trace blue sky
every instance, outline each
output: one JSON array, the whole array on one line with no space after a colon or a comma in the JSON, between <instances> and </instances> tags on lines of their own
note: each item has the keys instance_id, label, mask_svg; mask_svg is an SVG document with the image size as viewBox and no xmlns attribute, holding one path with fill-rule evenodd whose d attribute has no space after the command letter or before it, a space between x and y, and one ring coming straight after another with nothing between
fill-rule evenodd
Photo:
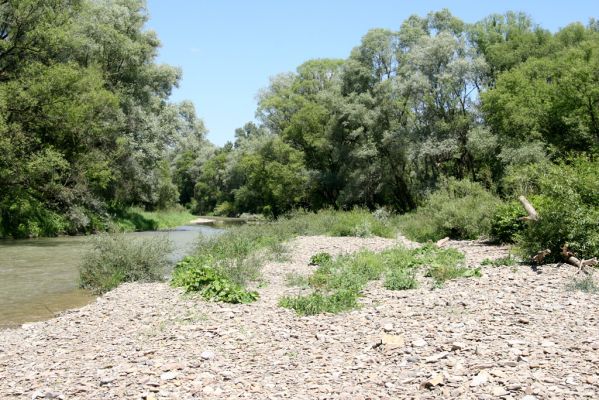
<instances>
[{"instance_id":1,"label":"blue sky","mask_svg":"<svg viewBox=\"0 0 599 400\"><path fill-rule=\"evenodd\" d=\"M494 12L502 13L508 10L524 11L543 27L554 31L574 21L586 23L590 17L599 18L599 7L596 1L559 1L555 0L515 1L471 1L306 0L147 0L150 16L148 28L156 31L162 43L158 61L181 67L183 71L183 78L179 88L170 96L172 101L192 100L198 114L204 121L209 131L208 138L218 146L234 138L234 129L254 119L257 92L268 85L269 77L282 72L292 71L304 61L315 58L346 58L354 46L358 45L362 36L371 28L386 28L397 30L404 19L413 14L424 16L430 11L448 8L452 13L466 22L475 22Z\"/></svg>"}]
</instances>

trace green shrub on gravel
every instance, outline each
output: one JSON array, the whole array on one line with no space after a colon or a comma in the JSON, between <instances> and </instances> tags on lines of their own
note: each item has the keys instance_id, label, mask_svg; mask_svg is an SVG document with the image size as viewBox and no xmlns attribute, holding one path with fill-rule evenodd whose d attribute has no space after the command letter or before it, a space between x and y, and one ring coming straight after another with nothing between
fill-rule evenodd
<instances>
[{"instance_id":1,"label":"green shrub on gravel","mask_svg":"<svg viewBox=\"0 0 599 400\"><path fill-rule=\"evenodd\" d=\"M293 309L301 315L309 315L327 312L336 313L358 307L358 298L369 281L377 280L384 276L384 286L391 290L406 290L418 287L416 273L418 268L427 268L427 275L433 278L437 287L446 280L462 277L480 276L480 270L463 267L464 255L454 249L441 249L433 245L427 245L417 249L411 250L397 247L378 253L363 251L350 255L343 255L323 263L318 268L308 279L309 286L313 289L313 293L305 296L294 296L282 298L279 302L280 306Z\"/></svg>"},{"instance_id":2,"label":"green shrub on gravel","mask_svg":"<svg viewBox=\"0 0 599 400\"><path fill-rule=\"evenodd\" d=\"M258 299L258 292L245 290L242 286L232 281L225 276L217 269L212 267L210 258L201 259L199 258L187 257L176 265L175 270L179 271L173 281L176 285L184 288L186 292L197 292L206 299L212 301L220 301L228 303L249 303Z\"/></svg>"},{"instance_id":3,"label":"green shrub on gravel","mask_svg":"<svg viewBox=\"0 0 599 400\"><path fill-rule=\"evenodd\" d=\"M144 282L157 281L162 279L169 264L168 257L172 247L170 242L164 237L136 237L126 236L122 233L104 233L93 236L89 240L91 247L83 257L83 260L79 267L80 281L80 287L99 293L104 293L124 282Z\"/></svg>"},{"instance_id":4,"label":"green shrub on gravel","mask_svg":"<svg viewBox=\"0 0 599 400\"><path fill-rule=\"evenodd\" d=\"M581 291L587 293L599 293L599 286L595 282L592 275L587 275L581 278L573 278L571 282L565 287L571 291Z\"/></svg>"},{"instance_id":5,"label":"green shrub on gravel","mask_svg":"<svg viewBox=\"0 0 599 400\"><path fill-rule=\"evenodd\" d=\"M413 212L400 216L398 220L400 230L410 239L422 242L439 240L444 237L448 237L456 239L475 239L481 236L489 235L491 228L491 221L494 214L501 201L479 184L466 180L459 181L454 179L450 179L426 199L423 205Z\"/></svg>"},{"instance_id":6,"label":"green shrub on gravel","mask_svg":"<svg viewBox=\"0 0 599 400\"><path fill-rule=\"evenodd\" d=\"M332 257L329 253L325 252L321 252L314 254L310 259L309 265L321 265L327 262L331 262Z\"/></svg>"},{"instance_id":7,"label":"green shrub on gravel","mask_svg":"<svg viewBox=\"0 0 599 400\"><path fill-rule=\"evenodd\" d=\"M525 228L517 235L517 244L525 258L530 258L540 250L548 248L552 251L546 258L547 262L561 261L561 248L565 245L580 259L599 256L599 158L591 159L582 156L569 159L559 164L548 164L532 165L512 169L504 180L505 190L515 197L520 194L525 195L535 208L540 217L538 221L526 224Z\"/></svg>"},{"instance_id":8,"label":"green shrub on gravel","mask_svg":"<svg viewBox=\"0 0 599 400\"><path fill-rule=\"evenodd\" d=\"M378 235L392 238L396 233L389 218L375 218L368 210L356 209L350 211L323 210L317 213L297 211L274 221L266 222L255 225L245 225L230 228L220 236L203 237L199 240L195 254L187 259L195 262L180 263L173 272L173 285L183 287L189 270L198 268L206 262L224 278L244 288L249 282L259 280L262 263L267 259L283 259L285 251L283 242L301 235L355 235L359 236ZM321 255L322 263L326 257Z\"/></svg>"},{"instance_id":9,"label":"green shrub on gravel","mask_svg":"<svg viewBox=\"0 0 599 400\"><path fill-rule=\"evenodd\" d=\"M384 288L391 290L405 290L414 289L418 287L418 282L415 275L415 270L409 269L394 269L385 274Z\"/></svg>"}]
</instances>

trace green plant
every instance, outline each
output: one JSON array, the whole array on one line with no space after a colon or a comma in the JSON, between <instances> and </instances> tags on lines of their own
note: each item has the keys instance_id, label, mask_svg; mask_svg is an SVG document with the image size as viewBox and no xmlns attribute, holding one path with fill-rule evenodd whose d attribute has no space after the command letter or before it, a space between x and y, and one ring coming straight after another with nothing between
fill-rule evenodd
<instances>
[{"instance_id":1,"label":"green plant","mask_svg":"<svg viewBox=\"0 0 599 400\"><path fill-rule=\"evenodd\" d=\"M133 237L120 233L112 233L110 234L100 234L90 238L90 248L84 256L79 269L81 287L100 293L109 291L123 282L131 282L140 281L145 282L161 280L169 263L168 257L171 250L171 243L165 237Z\"/></svg>"},{"instance_id":2,"label":"green plant","mask_svg":"<svg viewBox=\"0 0 599 400\"><path fill-rule=\"evenodd\" d=\"M461 267L464 258L463 254L454 249L441 249L433 245L425 245L418 249L409 250L401 247L389 249L380 253L365 251L350 255L343 255L320 265L307 281L314 292L306 296L284 297L280 302L281 306L294 309L301 314L312 314L324 312L341 312L358 306L357 298L361 296L362 290L369 281L378 280L382 274L385 278L384 286L392 290L403 290L417 288L416 272L419 267L428 268L428 274L435 279L435 283L439 285L449 279L460 277L480 276L480 270Z\"/></svg>"},{"instance_id":3,"label":"green plant","mask_svg":"<svg viewBox=\"0 0 599 400\"><path fill-rule=\"evenodd\" d=\"M437 240L447 236L458 239L475 239L490 233L492 216L500 203L499 199L483 188L480 184L465 180L459 181L454 179L450 179L426 199L423 205L413 212L399 217L398 223L401 231L411 239L423 242L430 240Z\"/></svg>"},{"instance_id":4,"label":"green plant","mask_svg":"<svg viewBox=\"0 0 599 400\"><path fill-rule=\"evenodd\" d=\"M571 282L566 286L567 289L573 291L581 291L587 293L599 293L599 286L595 282L592 275L588 275L582 278L573 278Z\"/></svg>"},{"instance_id":5,"label":"green plant","mask_svg":"<svg viewBox=\"0 0 599 400\"><path fill-rule=\"evenodd\" d=\"M385 276L384 287L390 290L403 290L414 289L418 287L418 282L415 276L415 270L407 268L409 269L393 269L388 272Z\"/></svg>"},{"instance_id":6,"label":"green plant","mask_svg":"<svg viewBox=\"0 0 599 400\"><path fill-rule=\"evenodd\" d=\"M526 225L522 219L526 214L521 204L517 201L513 201L500 205L497 209L492 218L491 225L490 234L492 238L502 243L512 243L516 241L517 235L525 229Z\"/></svg>"},{"instance_id":7,"label":"green plant","mask_svg":"<svg viewBox=\"0 0 599 400\"><path fill-rule=\"evenodd\" d=\"M487 258L482 261L481 264L483 266L492 266L496 267L503 266L514 266L518 264L518 259L512 256L513 255L510 255L502 257L495 259L491 259Z\"/></svg>"},{"instance_id":8,"label":"green plant","mask_svg":"<svg viewBox=\"0 0 599 400\"><path fill-rule=\"evenodd\" d=\"M579 258L590 258L599 255L599 187L599 158L591 158L580 156L566 160L558 164L531 165L524 167L512 168L504 180L505 190L509 193L526 195L537 211L540 217L538 221L527 223L517 238L517 244L525 258L533 257L540 249L551 249L551 254L545 259L548 262L561 260L561 248L565 245ZM527 182L526 187L521 182Z\"/></svg>"},{"instance_id":9,"label":"green plant","mask_svg":"<svg viewBox=\"0 0 599 400\"><path fill-rule=\"evenodd\" d=\"M285 279L287 286L294 287L298 287L305 288L309 287L309 282L308 277L305 276L297 273L290 273L286 274Z\"/></svg>"},{"instance_id":10,"label":"green plant","mask_svg":"<svg viewBox=\"0 0 599 400\"><path fill-rule=\"evenodd\" d=\"M310 258L309 265L322 265L326 263L331 261L332 257L329 253L325 252L320 252L315 254Z\"/></svg>"},{"instance_id":11,"label":"green plant","mask_svg":"<svg viewBox=\"0 0 599 400\"><path fill-rule=\"evenodd\" d=\"M220 301L230 303L250 303L258 299L258 293L254 291L247 291L240 285L232 281L225 276L217 269L212 267L210 264L212 260L208 258L187 257L175 266L176 273L174 276L173 283L184 288L186 292L199 292L201 296L208 300L215 301Z\"/></svg>"},{"instance_id":12,"label":"green plant","mask_svg":"<svg viewBox=\"0 0 599 400\"><path fill-rule=\"evenodd\" d=\"M300 315L313 315L327 312L332 313L337 313L357 308L358 306L356 293L349 290L339 290L330 294L314 293L307 296L302 296L284 297L278 303L282 307L293 309Z\"/></svg>"}]
</instances>

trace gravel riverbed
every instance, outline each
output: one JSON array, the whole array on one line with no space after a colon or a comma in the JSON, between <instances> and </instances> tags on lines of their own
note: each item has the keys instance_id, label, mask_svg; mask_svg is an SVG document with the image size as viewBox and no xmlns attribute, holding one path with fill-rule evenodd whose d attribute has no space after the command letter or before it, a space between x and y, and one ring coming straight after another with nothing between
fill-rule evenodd
<instances>
[{"instance_id":1,"label":"gravel riverbed","mask_svg":"<svg viewBox=\"0 0 599 400\"><path fill-rule=\"evenodd\" d=\"M263 267L264 282L258 302L247 305L218 304L192 298L165 283L125 284L89 305L47 321L26 324L17 329L0 331L0 399L58 398L63 399L182 399L209 398L286 399L421 399L444 398L487 399L542 399L599 398L599 295L566 290L566 286L577 271L574 267L549 265L533 269L527 266L505 267L482 267L483 277L449 281L441 288L432 290L430 283L423 281L419 289L404 291L388 291L378 281L368 285L361 300L361 309L342 314L301 317L276 305L280 297L303 290L286 286L285 277L291 272L309 275L313 268L307 264L311 255L324 250L336 255L364 248L378 251L394 245L415 246L405 239L300 237L287 244L290 251L287 262L270 262ZM463 242L450 241L446 244L465 252L469 266L477 266L484 259L507 256L508 248L487 245L479 241Z\"/></svg>"}]
</instances>

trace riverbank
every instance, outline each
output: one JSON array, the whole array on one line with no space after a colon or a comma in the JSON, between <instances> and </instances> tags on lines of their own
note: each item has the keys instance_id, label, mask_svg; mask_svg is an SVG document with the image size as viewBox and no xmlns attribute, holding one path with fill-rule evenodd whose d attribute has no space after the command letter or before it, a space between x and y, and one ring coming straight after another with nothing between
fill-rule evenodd
<instances>
[{"instance_id":1,"label":"riverbank","mask_svg":"<svg viewBox=\"0 0 599 400\"><path fill-rule=\"evenodd\" d=\"M21 328L0 332L0 397L22 398L49 397L73 399L106 398L184 399L197 398L421 398L596 398L599 394L596 366L599 361L599 338L596 327L599 316L599 295L567 291L565 287L574 272L574 267L549 265L534 271L528 266L500 267L482 266L482 278L449 281L441 288L433 290L426 280L418 290L388 291L378 282L369 283L360 301L362 308L346 313L300 317L276 304L281 297L306 290L285 285L289 273L308 275L316 268L308 265L311 255L324 251L337 255L365 248L377 251L399 244L414 245L404 239L299 237L287 244L289 256L285 262L268 262L264 267L259 302L246 305L224 305L182 295L181 291L162 283L123 285L89 305L49 321L27 324ZM448 242L465 253L469 266L479 265L483 259L506 257L509 249L472 242Z\"/></svg>"}]
</instances>

